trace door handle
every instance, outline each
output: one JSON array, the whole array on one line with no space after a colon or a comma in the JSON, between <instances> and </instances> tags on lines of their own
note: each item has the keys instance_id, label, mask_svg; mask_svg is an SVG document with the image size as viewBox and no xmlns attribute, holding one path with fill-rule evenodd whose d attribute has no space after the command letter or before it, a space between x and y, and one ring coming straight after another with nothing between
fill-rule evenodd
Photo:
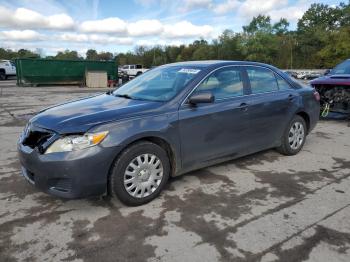
<instances>
[{"instance_id":1,"label":"door handle","mask_svg":"<svg viewBox=\"0 0 350 262\"><path fill-rule=\"evenodd\" d=\"M248 107L248 104L246 103L241 103L238 108L242 110L243 111L247 111Z\"/></svg>"},{"instance_id":2,"label":"door handle","mask_svg":"<svg viewBox=\"0 0 350 262\"><path fill-rule=\"evenodd\" d=\"M291 101L295 98L295 96L291 94L288 95L288 100Z\"/></svg>"}]
</instances>

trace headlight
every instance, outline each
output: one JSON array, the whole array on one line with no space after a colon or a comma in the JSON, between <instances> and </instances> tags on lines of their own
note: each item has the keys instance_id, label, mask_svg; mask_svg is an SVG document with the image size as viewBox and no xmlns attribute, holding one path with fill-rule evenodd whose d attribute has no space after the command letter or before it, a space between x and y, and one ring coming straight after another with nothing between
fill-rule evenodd
<instances>
[{"instance_id":1,"label":"headlight","mask_svg":"<svg viewBox=\"0 0 350 262\"><path fill-rule=\"evenodd\" d=\"M79 150L93 146L98 144L107 136L108 132L109 131L104 131L106 132L95 133L89 134L89 133L82 135L72 135L61 138L55 141L45 152L45 154L57 152L65 152Z\"/></svg>"}]
</instances>

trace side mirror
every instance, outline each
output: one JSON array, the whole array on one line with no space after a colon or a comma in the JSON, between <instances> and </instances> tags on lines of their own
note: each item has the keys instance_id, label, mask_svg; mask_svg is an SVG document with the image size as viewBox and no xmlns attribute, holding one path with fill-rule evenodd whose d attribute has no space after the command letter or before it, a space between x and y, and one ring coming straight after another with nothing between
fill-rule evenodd
<instances>
[{"instance_id":1,"label":"side mirror","mask_svg":"<svg viewBox=\"0 0 350 262\"><path fill-rule=\"evenodd\" d=\"M327 69L324 73L324 75L329 75L329 74L331 71L331 69Z\"/></svg>"},{"instance_id":2,"label":"side mirror","mask_svg":"<svg viewBox=\"0 0 350 262\"><path fill-rule=\"evenodd\" d=\"M215 99L214 95L210 92L201 92L203 93L198 93L191 96L188 101L190 104L195 105L201 103L213 103Z\"/></svg>"}]
</instances>

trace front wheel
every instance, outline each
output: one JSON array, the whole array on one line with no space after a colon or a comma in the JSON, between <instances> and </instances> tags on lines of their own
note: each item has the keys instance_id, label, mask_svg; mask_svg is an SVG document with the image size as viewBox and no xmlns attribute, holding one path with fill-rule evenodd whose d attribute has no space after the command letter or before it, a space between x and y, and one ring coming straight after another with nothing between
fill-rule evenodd
<instances>
[{"instance_id":1,"label":"front wheel","mask_svg":"<svg viewBox=\"0 0 350 262\"><path fill-rule=\"evenodd\" d=\"M165 150L152 142L143 141L132 145L123 151L116 161L114 165L110 176L109 189L110 194L119 198L125 205L136 206L144 204L152 200L157 197L165 185L169 177L170 169L169 159Z\"/></svg>"},{"instance_id":2,"label":"front wheel","mask_svg":"<svg viewBox=\"0 0 350 262\"><path fill-rule=\"evenodd\" d=\"M6 80L7 77L5 72L1 71L0 74L0 80Z\"/></svg>"},{"instance_id":3,"label":"front wheel","mask_svg":"<svg viewBox=\"0 0 350 262\"><path fill-rule=\"evenodd\" d=\"M283 135L281 143L281 145L277 150L281 153L285 155L294 155L298 153L302 148L305 142L306 138L306 132L307 132L305 120L300 116L296 115L289 124L287 129Z\"/></svg>"}]
</instances>

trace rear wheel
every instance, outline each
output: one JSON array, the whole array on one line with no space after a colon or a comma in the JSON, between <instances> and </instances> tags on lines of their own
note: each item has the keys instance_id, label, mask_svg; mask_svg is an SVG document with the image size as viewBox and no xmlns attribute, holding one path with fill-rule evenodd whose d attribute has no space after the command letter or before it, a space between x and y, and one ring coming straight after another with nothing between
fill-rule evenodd
<instances>
[{"instance_id":1,"label":"rear wheel","mask_svg":"<svg viewBox=\"0 0 350 262\"><path fill-rule=\"evenodd\" d=\"M287 129L283 135L281 143L281 145L277 150L281 153L285 155L294 155L298 153L302 148L305 142L306 138L306 132L307 132L305 120L300 116L296 115L289 124Z\"/></svg>"},{"instance_id":2,"label":"rear wheel","mask_svg":"<svg viewBox=\"0 0 350 262\"><path fill-rule=\"evenodd\" d=\"M117 196L125 205L135 206L144 204L152 200L158 196L169 178L170 168L169 160L165 150L159 146L151 142L143 141L132 145L122 152L115 163L110 177L109 190L112 196Z\"/></svg>"}]
</instances>

